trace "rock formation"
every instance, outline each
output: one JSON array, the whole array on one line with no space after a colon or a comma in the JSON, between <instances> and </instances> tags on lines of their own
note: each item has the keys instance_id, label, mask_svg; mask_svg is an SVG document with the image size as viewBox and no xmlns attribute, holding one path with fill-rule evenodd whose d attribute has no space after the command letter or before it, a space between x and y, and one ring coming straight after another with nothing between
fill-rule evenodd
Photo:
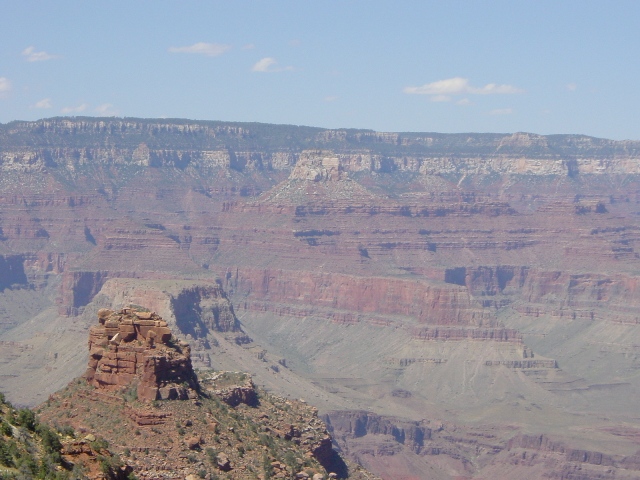
<instances>
[{"instance_id":1,"label":"rock formation","mask_svg":"<svg viewBox=\"0 0 640 480\"><path fill-rule=\"evenodd\" d=\"M305 152L299 159L291 173L290 179L305 180L310 180L316 182L324 180L339 180L343 175L341 163L338 157L331 152L325 152L319 151L317 152Z\"/></svg>"},{"instance_id":2,"label":"rock formation","mask_svg":"<svg viewBox=\"0 0 640 480\"><path fill-rule=\"evenodd\" d=\"M131 307L116 312L102 308L98 313L99 324L91 327L89 335L89 364L85 376L88 382L99 389L108 390L121 390L134 387L139 401L150 401L160 399L185 399L197 396L198 382L191 365L190 347L183 343L173 344L171 331L164 320L153 312L141 311Z\"/></svg>"}]
</instances>

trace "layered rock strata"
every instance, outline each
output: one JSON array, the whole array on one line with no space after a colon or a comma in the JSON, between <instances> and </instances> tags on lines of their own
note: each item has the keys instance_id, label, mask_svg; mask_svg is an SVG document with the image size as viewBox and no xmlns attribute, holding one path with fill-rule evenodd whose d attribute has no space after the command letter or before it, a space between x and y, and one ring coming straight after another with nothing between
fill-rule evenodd
<instances>
[{"instance_id":1,"label":"layered rock strata","mask_svg":"<svg viewBox=\"0 0 640 480\"><path fill-rule=\"evenodd\" d=\"M510 428L456 425L445 422L409 421L405 419L381 416L363 411L333 411L326 414L324 418L329 430L341 443L347 456L357 459L370 468L375 467L385 479L398 480L408 478L475 478L545 478L557 480L579 479L592 480L637 479L640 471L640 452L610 454L578 447L567 442L547 435L518 434L514 436Z\"/></svg>"},{"instance_id":2,"label":"layered rock strata","mask_svg":"<svg viewBox=\"0 0 640 480\"><path fill-rule=\"evenodd\" d=\"M0 350L0 389L21 393L20 403L34 402L28 395L48 395L33 385L51 384L71 362L73 345L84 341L86 314L102 306L116 310L129 303L147 305L193 345L192 361L234 370L240 355L231 359L232 349L249 347L244 340L223 343L242 327L262 348L288 359L286 369L260 362L254 371L289 388L295 383L279 379L294 372L330 379L330 397L358 395L357 407L419 420L433 403L448 409L445 418L474 408L473 417L501 423L507 412L545 433L576 410L592 422L615 414L629 421L638 417L640 318L640 226L640 145L575 135L394 133L178 120L102 119L74 118L0 124L0 324L6 348ZM336 370L356 383L358 391L340 386ZM354 408L349 398L327 405L331 409ZM64 383L85 367L85 355L75 352L77 369ZM557 420L549 421L548 405L563 410ZM229 297L221 295L214 278L218 274ZM569 425L561 428L583 438L585 433ZM209 349L218 339L227 351Z\"/></svg>"},{"instance_id":3,"label":"layered rock strata","mask_svg":"<svg viewBox=\"0 0 640 480\"><path fill-rule=\"evenodd\" d=\"M186 343L173 344L171 331L164 320L155 313L140 311L126 307L118 312L102 308L98 313L99 324L90 328L89 341L90 360L85 377L90 384L100 389L109 390L120 390L135 387L138 400L149 401L160 399L184 399L196 396L199 386L191 365L190 348Z\"/></svg>"}]
</instances>

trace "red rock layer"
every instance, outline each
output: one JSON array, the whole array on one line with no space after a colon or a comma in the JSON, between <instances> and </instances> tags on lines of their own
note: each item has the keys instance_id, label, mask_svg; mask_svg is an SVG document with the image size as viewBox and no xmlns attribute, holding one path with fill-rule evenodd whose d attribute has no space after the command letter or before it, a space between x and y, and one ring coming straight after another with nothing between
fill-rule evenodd
<instances>
[{"instance_id":1,"label":"red rock layer","mask_svg":"<svg viewBox=\"0 0 640 480\"><path fill-rule=\"evenodd\" d=\"M402 315L412 317L423 323L432 323L442 325L479 325L491 324L494 320L492 313L483 309L481 305L472 298L466 288L455 285L440 284L436 285L417 280L375 277L362 277L340 274L303 271L287 271L275 269L261 269L243 268L236 271L235 279L228 275L226 290L231 289L252 299L270 302L274 304L282 303L320 307L380 315ZM250 309L252 304L246 304Z\"/></svg>"},{"instance_id":2,"label":"red rock layer","mask_svg":"<svg viewBox=\"0 0 640 480\"><path fill-rule=\"evenodd\" d=\"M171 345L171 332L166 323L157 315L151 312L141 312L125 308L117 313L107 309L101 309L98 313L100 324L91 327L89 337L90 360L85 377L89 383L100 389L109 390L124 390L135 386L138 400L149 401L159 399L184 399L194 395L198 387L197 379L192 369L189 346L185 344L178 346Z\"/></svg>"}]
</instances>

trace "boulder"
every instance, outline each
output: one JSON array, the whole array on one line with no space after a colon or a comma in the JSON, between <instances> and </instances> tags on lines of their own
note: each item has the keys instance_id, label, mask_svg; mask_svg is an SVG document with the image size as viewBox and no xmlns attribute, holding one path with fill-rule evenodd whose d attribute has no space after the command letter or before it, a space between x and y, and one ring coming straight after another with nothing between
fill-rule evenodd
<instances>
[{"instance_id":1,"label":"boulder","mask_svg":"<svg viewBox=\"0 0 640 480\"><path fill-rule=\"evenodd\" d=\"M230 461L228 457L225 453L219 453L216 458L216 462L219 469L226 472L226 471L230 471L232 469Z\"/></svg>"},{"instance_id":2,"label":"boulder","mask_svg":"<svg viewBox=\"0 0 640 480\"><path fill-rule=\"evenodd\" d=\"M200 436L192 436L194 437L189 437L185 439L185 443L190 450L196 450L200 448L203 440Z\"/></svg>"}]
</instances>

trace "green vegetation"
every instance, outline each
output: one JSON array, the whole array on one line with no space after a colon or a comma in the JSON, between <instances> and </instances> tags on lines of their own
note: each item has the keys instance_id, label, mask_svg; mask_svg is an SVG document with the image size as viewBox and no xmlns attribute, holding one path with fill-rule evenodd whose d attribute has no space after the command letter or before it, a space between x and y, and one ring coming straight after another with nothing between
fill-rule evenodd
<instances>
[{"instance_id":1,"label":"green vegetation","mask_svg":"<svg viewBox=\"0 0 640 480\"><path fill-rule=\"evenodd\" d=\"M16 425L21 426L25 428L30 431L34 431L36 427L36 422L35 413L29 409L23 408L18 411L17 417L15 421Z\"/></svg>"},{"instance_id":2,"label":"green vegetation","mask_svg":"<svg viewBox=\"0 0 640 480\"><path fill-rule=\"evenodd\" d=\"M89 443L91 444L92 449L99 452L100 451L108 449L109 445L108 441L103 438L99 437L94 441Z\"/></svg>"},{"instance_id":3,"label":"green vegetation","mask_svg":"<svg viewBox=\"0 0 640 480\"><path fill-rule=\"evenodd\" d=\"M29 480L33 479L66 480L87 478L86 465L79 463L73 464L64 460L62 454L63 448L62 439L75 439L74 430L70 426L54 427L40 422L33 411L25 408L16 409L6 401L4 395L0 394L0 480ZM108 450L108 442L103 438L98 437L89 444L92 450L97 453L94 462L108 478L114 478L124 465L117 456L112 455ZM136 477L129 475L130 480Z\"/></svg>"},{"instance_id":4,"label":"green vegetation","mask_svg":"<svg viewBox=\"0 0 640 480\"><path fill-rule=\"evenodd\" d=\"M72 478L71 473L64 463L61 454L62 445L60 439L60 434L48 426L37 421L35 413L31 410L25 408L16 410L11 404L6 401L4 395L0 394L0 479L63 479Z\"/></svg>"}]
</instances>

